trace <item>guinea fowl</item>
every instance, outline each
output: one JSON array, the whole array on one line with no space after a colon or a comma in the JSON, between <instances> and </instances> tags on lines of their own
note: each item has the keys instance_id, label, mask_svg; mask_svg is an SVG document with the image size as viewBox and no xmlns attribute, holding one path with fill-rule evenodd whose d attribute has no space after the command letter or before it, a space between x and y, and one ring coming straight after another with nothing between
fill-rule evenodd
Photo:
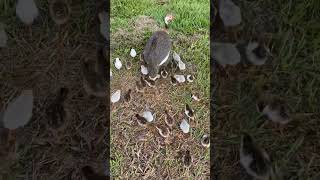
<instances>
[{"instance_id":1,"label":"guinea fowl","mask_svg":"<svg viewBox=\"0 0 320 180\"><path fill-rule=\"evenodd\" d=\"M174 17L172 15L168 15L164 18L165 24L165 29L163 30L154 32L150 38L149 39L146 45L142 54L142 58L147 65L148 71L148 75L150 79L155 80L159 77L158 74L160 67L166 66L169 62L169 58L171 49L172 47L171 40L169 36L168 29L169 22L173 20Z\"/></svg>"},{"instance_id":2,"label":"guinea fowl","mask_svg":"<svg viewBox=\"0 0 320 180\"><path fill-rule=\"evenodd\" d=\"M69 92L70 91L66 88L60 88L60 89L54 101L50 104L46 110L47 117L49 121L49 125L55 129L57 129L61 127L67 120L70 116L71 115L69 109L65 106L65 102Z\"/></svg>"},{"instance_id":3,"label":"guinea fowl","mask_svg":"<svg viewBox=\"0 0 320 180\"><path fill-rule=\"evenodd\" d=\"M98 59L94 68L93 65L95 64L92 64L88 62L84 62L82 65L82 71L84 78L84 87L87 93L91 95L93 95L97 97L105 97L107 94L107 81L106 76L107 78L106 65L106 60L103 54L103 50L100 50L98 54Z\"/></svg>"},{"instance_id":4,"label":"guinea fowl","mask_svg":"<svg viewBox=\"0 0 320 180\"><path fill-rule=\"evenodd\" d=\"M269 180L271 176L272 177L273 173L273 169L271 161L269 156L264 149L258 147L256 143L255 143L250 135L244 132L241 138L240 157L240 164L244 167L248 174L258 180Z\"/></svg>"}]
</instances>

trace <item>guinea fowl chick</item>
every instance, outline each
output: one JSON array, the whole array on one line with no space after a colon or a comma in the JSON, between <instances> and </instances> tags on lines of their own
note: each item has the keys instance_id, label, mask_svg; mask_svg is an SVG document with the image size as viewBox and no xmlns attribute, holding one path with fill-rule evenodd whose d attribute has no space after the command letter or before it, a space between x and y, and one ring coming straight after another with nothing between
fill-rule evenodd
<instances>
[{"instance_id":1,"label":"guinea fowl chick","mask_svg":"<svg viewBox=\"0 0 320 180\"><path fill-rule=\"evenodd\" d=\"M53 0L49 2L49 9L50 15L54 22L59 25L65 24L69 19L70 18L71 10L70 4L69 4L64 0Z\"/></svg>"},{"instance_id":2,"label":"guinea fowl chick","mask_svg":"<svg viewBox=\"0 0 320 180\"><path fill-rule=\"evenodd\" d=\"M140 78L140 81L136 81L136 91L142 93L143 93L146 86L146 83L142 75Z\"/></svg>"},{"instance_id":3,"label":"guinea fowl chick","mask_svg":"<svg viewBox=\"0 0 320 180\"><path fill-rule=\"evenodd\" d=\"M105 11L101 11L98 15L98 16L100 23L100 32L103 37L108 41L109 41L109 26L110 28L109 21L109 16L107 12Z\"/></svg>"},{"instance_id":4,"label":"guinea fowl chick","mask_svg":"<svg viewBox=\"0 0 320 180\"><path fill-rule=\"evenodd\" d=\"M234 4L232 0L220 0L219 3L219 16L223 23L226 28L227 33L227 37L232 37L232 39L237 39L237 37L236 33L242 20L241 11L240 7L235 4Z\"/></svg>"},{"instance_id":5,"label":"guinea fowl chick","mask_svg":"<svg viewBox=\"0 0 320 180\"><path fill-rule=\"evenodd\" d=\"M106 92L107 90L107 85L105 81L105 78L98 74L93 70L93 66L87 62L84 62L82 65L83 78L84 88L88 94L93 95L97 97L104 97L108 94Z\"/></svg>"},{"instance_id":6,"label":"guinea fowl chick","mask_svg":"<svg viewBox=\"0 0 320 180\"><path fill-rule=\"evenodd\" d=\"M201 140L201 144L202 146L207 148L210 147L210 137L207 135L203 135L202 139Z\"/></svg>"},{"instance_id":7,"label":"guinea fowl chick","mask_svg":"<svg viewBox=\"0 0 320 180\"><path fill-rule=\"evenodd\" d=\"M52 104L49 105L46 111L47 116L49 121L49 125L54 128L56 129L61 127L65 122L66 120L70 118L70 113L69 109L65 106L65 101L67 97L69 90L66 88L60 88L60 89L55 99Z\"/></svg>"},{"instance_id":8,"label":"guinea fowl chick","mask_svg":"<svg viewBox=\"0 0 320 180\"><path fill-rule=\"evenodd\" d=\"M185 167L190 167L192 163L193 160L189 150L186 150L183 156L183 162Z\"/></svg>"},{"instance_id":9,"label":"guinea fowl chick","mask_svg":"<svg viewBox=\"0 0 320 180\"><path fill-rule=\"evenodd\" d=\"M23 23L29 26L32 24L39 14L39 11L34 0L18 0L16 6L16 14Z\"/></svg>"},{"instance_id":10,"label":"guinea fowl chick","mask_svg":"<svg viewBox=\"0 0 320 180\"><path fill-rule=\"evenodd\" d=\"M251 63L255 65L261 65L265 64L265 63L268 59L268 58L272 56L269 49L263 44L262 43L254 42L249 42L246 47L245 51L246 59Z\"/></svg>"},{"instance_id":11,"label":"guinea fowl chick","mask_svg":"<svg viewBox=\"0 0 320 180\"><path fill-rule=\"evenodd\" d=\"M134 118L136 119L137 123L141 126L146 126L148 122L147 119L139 114L135 114Z\"/></svg>"},{"instance_id":12,"label":"guinea fowl chick","mask_svg":"<svg viewBox=\"0 0 320 180\"><path fill-rule=\"evenodd\" d=\"M132 89L129 89L125 95L124 98L125 102L127 102L127 103L131 101L131 95Z\"/></svg>"},{"instance_id":13,"label":"guinea fowl chick","mask_svg":"<svg viewBox=\"0 0 320 180\"><path fill-rule=\"evenodd\" d=\"M162 78L166 79L168 75L168 73L164 68L160 73Z\"/></svg>"},{"instance_id":14,"label":"guinea fowl chick","mask_svg":"<svg viewBox=\"0 0 320 180\"><path fill-rule=\"evenodd\" d=\"M264 115L270 120L275 123L277 123L283 125L284 125L290 122L292 120L291 119L288 106L283 99L280 98L275 96L270 96L270 97L259 100L258 104L257 102L257 107L258 111L262 113Z\"/></svg>"},{"instance_id":15,"label":"guinea fowl chick","mask_svg":"<svg viewBox=\"0 0 320 180\"><path fill-rule=\"evenodd\" d=\"M168 65L169 61L170 52L172 47L172 43L168 33L168 29L169 23L170 22L175 18L171 15L169 15L164 18L165 24L165 29L163 30L154 32L148 41L141 56L141 57L147 65L148 71L148 75L151 80L156 80L158 77L159 69Z\"/></svg>"},{"instance_id":16,"label":"guinea fowl chick","mask_svg":"<svg viewBox=\"0 0 320 180\"><path fill-rule=\"evenodd\" d=\"M8 104L6 108L3 112L3 117L1 117L2 121L0 124L4 127L10 129L10 131L13 131L20 127L24 126L30 121L33 116L34 99L33 90L29 89L25 90L23 90L17 97L11 100Z\"/></svg>"},{"instance_id":17,"label":"guinea fowl chick","mask_svg":"<svg viewBox=\"0 0 320 180\"><path fill-rule=\"evenodd\" d=\"M171 76L171 80L170 83L174 86L176 86L178 83L177 79L173 76Z\"/></svg>"},{"instance_id":18,"label":"guinea fowl chick","mask_svg":"<svg viewBox=\"0 0 320 180\"><path fill-rule=\"evenodd\" d=\"M195 94L191 94L191 96L192 100L196 101L200 101L202 100L198 97L199 96Z\"/></svg>"},{"instance_id":19,"label":"guinea fowl chick","mask_svg":"<svg viewBox=\"0 0 320 180\"><path fill-rule=\"evenodd\" d=\"M211 55L214 61L215 61L221 66L224 68L228 65L234 66L240 62L241 60L241 55L235 44L229 43L211 42L212 43L211 48L212 46L212 51Z\"/></svg>"},{"instance_id":20,"label":"guinea fowl chick","mask_svg":"<svg viewBox=\"0 0 320 180\"><path fill-rule=\"evenodd\" d=\"M106 97L107 95L107 76L106 65L107 67L106 59L104 55L105 54L103 48L102 48L98 51L97 56L97 60L95 64L94 64L87 62L83 62L82 65L81 69L83 76L83 82L84 88L88 94L93 95L97 97Z\"/></svg>"},{"instance_id":21,"label":"guinea fowl chick","mask_svg":"<svg viewBox=\"0 0 320 180\"><path fill-rule=\"evenodd\" d=\"M99 174L94 171L92 167L88 166L86 166L81 169L84 176L85 176L86 180L106 180L108 177L104 175Z\"/></svg>"},{"instance_id":22,"label":"guinea fowl chick","mask_svg":"<svg viewBox=\"0 0 320 180\"><path fill-rule=\"evenodd\" d=\"M219 14L221 19L226 27L230 27L239 25L240 24L242 20L241 11L239 7L230 0L220 0L219 3Z\"/></svg>"},{"instance_id":23,"label":"guinea fowl chick","mask_svg":"<svg viewBox=\"0 0 320 180\"><path fill-rule=\"evenodd\" d=\"M170 127L172 127L174 124L174 119L170 114L167 109L166 111L165 109L165 123Z\"/></svg>"},{"instance_id":24,"label":"guinea fowl chick","mask_svg":"<svg viewBox=\"0 0 320 180\"><path fill-rule=\"evenodd\" d=\"M267 153L262 149L257 146L250 135L246 133L244 133L241 138L240 155L240 163L245 169L247 173L256 179L261 180L269 180L273 173L272 165L269 157Z\"/></svg>"},{"instance_id":25,"label":"guinea fowl chick","mask_svg":"<svg viewBox=\"0 0 320 180\"><path fill-rule=\"evenodd\" d=\"M169 131L168 127L160 125L157 125L156 128L161 136L165 138L169 137L170 133L170 129Z\"/></svg>"},{"instance_id":26,"label":"guinea fowl chick","mask_svg":"<svg viewBox=\"0 0 320 180\"><path fill-rule=\"evenodd\" d=\"M125 66L127 70L130 70L132 67L133 66L131 61L129 60L128 59L125 63Z\"/></svg>"},{"instance_id":27,"label":"guinea fowl chick","mask_svg":"<svg viewBox=\"0 0 320 180\"><path fill-rule=\"evenodd\" d=\"M194 117L194 112L188 103L187 105L186 103L185 108L185 113L188 118L193 119Z\"/></svg>"},{"instance_id":28,"label":"guinea fowl chick","mask_svg":"<svg viewBox=\"0 0 320 180\"><path fill-rule=\"evenodd\" d=\"M149 87L155 88L156 86L155 85L155 81L150 79L144 79L144 80Z\"/></svg>"}]
</instances>

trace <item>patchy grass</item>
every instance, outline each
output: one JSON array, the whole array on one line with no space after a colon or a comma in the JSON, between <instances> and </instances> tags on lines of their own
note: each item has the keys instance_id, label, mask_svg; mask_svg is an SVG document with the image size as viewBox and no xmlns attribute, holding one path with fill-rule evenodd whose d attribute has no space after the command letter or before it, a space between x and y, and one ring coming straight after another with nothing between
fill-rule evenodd
<instances>
[{"instance_id":1,"label":"patchy grass","mask_svg":"<svg viewBox=\"0 0 320 180\"><path fill-rule=\"evenodd\" d=\"M200 139L202 135L209 132L209 1L170 1L166 1L162 5L157 0L136 2L131 0L111 1L111 60L112 64L117 56L124 63L128 61L133 61L133 68L127 71L124 66L119 72L112 65L113 77L111 84L111 93L118 89L124 93L129 89L133 90L131 103L122 102L112 105L112 118L111 122L112 132L111 144L113 148L111 153L113 159L111 170L113 177L121 179L152 178L167 178L171 179L191 177L199 179L209 179L209 150L203 148L200 144ZM194 73L197 79L192 83L176 86L171 85L168 78L158 80L156 89L148 88L143 94L135 92L135 83L140 77L140 69L139 56L152 32L164 27L163 19L165 15L170 13L174 14L176 18L170 29L170 35L173 41L173 50L180 54L182 59L187 63L187 71L180 74ZM166 140L162 139L154 127L155 124L164 124L164 108L169 108L175 116L176 121L172 131L172 135ZM196 114L196 120L191 122L192 129L189 135L183 135L179 127L183 114L183 107L188 101L195 110ZM141 113L145 108L147 104L157 115L156 121L146 128L141 127L130 118L137 113ZM190 149L194 160L193 165L189 168L184 168L178 151ZM198 103L191 102L191 92L199 93L203 101ZM132 58L129 54L131 48L137 49L138 57ZM147 141L137 141L143 136Z\"/></svg>"},{"instance_id":2,"label":"patchy grass","mask_svg":"<svg viewBox=\"0 0 320 180\"><path fill-rule=\"evenodd\" d=\"M274 58L261 67L250 66L246 67L238 66L226 69L229 75L227 78L217 74L217 90L215 96L217 100L217 125L213 135L218 138L214 145L217 151L215 161L220 162L216 165L217 172L222 179L232 179L236 178L247 179L248 176L240 165L239 160L240 131L247 131L251 133L259 144L271 155L275 167L284 179L319 179L320 157L319 153L320 147L318 141L320 137L318 131L319 127L320 109L318 105L320 94L319 88L320 84L319 72L320 62L319 27L316 22L320 20L320 2L315 0L304 2L295 0L277 1L250 1L242 0L237 2L242 7L243 22L241 34L241 38L248 39L257 34L270 36L271 43L269 45L273 54ZM294 116L295 120L286 126L283 136L271 125L261 128L256 127L262 121L255 107L257 90L265 85L275 94L286 98Z\"/></svg>"}]
</instances>

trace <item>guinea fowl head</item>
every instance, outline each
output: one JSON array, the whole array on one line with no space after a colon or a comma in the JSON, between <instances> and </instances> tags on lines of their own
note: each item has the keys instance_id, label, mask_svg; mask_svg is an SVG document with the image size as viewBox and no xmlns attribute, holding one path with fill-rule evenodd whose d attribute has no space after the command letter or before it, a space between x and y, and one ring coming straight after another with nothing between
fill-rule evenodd
<instances>
[{"instance_id":1,"label":"guinea fowl head","mask_svg":"<svg viewBox=\"0 0 320 180\"><path fill-rule=\"evenodd\" d=\"M171 21L175 18L174 17L173 15L167 15L164 20L166 25L168 25L170 22Z\"/></svg>"},{"instance_id":2,"label":"guinea fowl head","mask_svg":"<svg viewBox=\"0 0 320 180\"><path fill-rule=\"evenodd\" d=\"M167 15L167 17L166 15L164 19L165 23L165 30L166 32L168 28L169 30L169 24L172 20L173 22L174 16L172 15Z\"/></svg>"}]
</instances>

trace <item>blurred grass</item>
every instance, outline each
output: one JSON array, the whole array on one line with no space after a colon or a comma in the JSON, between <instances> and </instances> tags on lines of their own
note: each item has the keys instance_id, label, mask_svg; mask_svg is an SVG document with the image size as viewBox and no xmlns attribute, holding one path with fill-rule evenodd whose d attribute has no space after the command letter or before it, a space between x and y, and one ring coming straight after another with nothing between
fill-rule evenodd
<instances>
[{"instance_id":1,"label":"blurred grass","mask_svg":"<svg viewBox=\"0 0 320 180\"><path fill-rule=\"evenodd\" d=\"M245 173L239 164L233 165L239 158L237 153L240 141L240 131L250 132L255 138L257 143L265 149L272 157L276 169L280 169L284 179L318 179L320 167L320 147L317 142L320 136L317 132L319 127L320 109L319 105L320 97L320 60L320 47L319 43L320 31L319 23L320 19L320 1L315 0L307 1L292 0L260 1L247 1L243 0L238 2L242 10L244 32L270 33L272 38L271 46L274 59L269 61L266 65L259 67L250 66L243 69L237 69L234 77L227 79L219 77L219 85L216 96L218 103L218 117L219 129L216 129L217 136L225 141L214 145L218 149L217 156L221 165L219 174L226 178L243 177ZM257 88L267 84L273 94L281 96L287 100L293 115L307 113L313 113L313 117L304 116L296 119L287 125L283 136L271 125L263 128L257 127L262 121L255 108ZM269 17L266 20L260 17Z\"/></svg>"}]
</instances>

